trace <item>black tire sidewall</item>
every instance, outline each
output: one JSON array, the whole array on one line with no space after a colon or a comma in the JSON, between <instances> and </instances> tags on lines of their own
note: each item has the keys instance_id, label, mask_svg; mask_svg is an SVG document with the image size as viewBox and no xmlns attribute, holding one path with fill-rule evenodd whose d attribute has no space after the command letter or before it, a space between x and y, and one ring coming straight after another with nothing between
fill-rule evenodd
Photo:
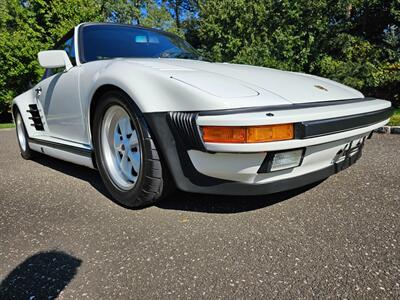
<instances>
[{"instance_id":1,"label":"black tire sidewall","mask_svg":"<svg viewBox=\"0 0 400 300\"><path fill-rule=\"evenodd\" d=\"M24 159L28 159L32 158L32 151L29 146L28 139L29 139L25 125L21 114L19 110L17 109L16 108L15 115L15 126L16 130L17 140L21 155ZM18 130L17 121L18 115L21 119L22 125L22 132L25 137L25 151L22 147L18 136Z\"/></svg>"},{"instance_id":2,"label":"black tire sidewall","mask_svg":"<svg viewBox=\"0 0 400 300\"><path fill-rule=\"evenodd\" d=\"M143 120L142 115L138 108L134 104L133 102L129 97L123 93L118 91L111 91L104 94L99 100L94 111L93 126L93 141L97 166L106 187L114 200L123 205L129 207L135 207L143 205L136 201L142 191L146 175L148 172L148 165L145 163L148 158L150 149L147 140L149 133ZM119 105L127 112L133 122L138 134L140 146L142 150L141 163L141 167L138 178L134 186L129 190L122 190L116 185L110 176L103 160L103 156L101 144L101 133L103 120L105 113L110 107L115 105Z\"/></svg>"}]
</instances>

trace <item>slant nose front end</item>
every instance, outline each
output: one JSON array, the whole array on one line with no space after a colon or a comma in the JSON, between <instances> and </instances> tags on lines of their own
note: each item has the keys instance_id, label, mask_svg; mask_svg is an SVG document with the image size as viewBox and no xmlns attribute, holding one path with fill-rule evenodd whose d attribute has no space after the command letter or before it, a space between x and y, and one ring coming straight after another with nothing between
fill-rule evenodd
<instances>
[{"instance_id":1,"label":"slant nose front end","mask_svg":"<svg viewBox=\"0 0 400 300\"><path fill-rule=\"evenodd\" d=\"M203 193L247 195L266 194L291 189L321 180L340 171L356 162L361 155L365 140L373 130L386 124L392 111L390 102L371 98L276 106L195 112L176 112L147 114L146 119L156 135L163 153L168 159L169 167L177 185L181 190Z\"/></svg>"}]
</instances>

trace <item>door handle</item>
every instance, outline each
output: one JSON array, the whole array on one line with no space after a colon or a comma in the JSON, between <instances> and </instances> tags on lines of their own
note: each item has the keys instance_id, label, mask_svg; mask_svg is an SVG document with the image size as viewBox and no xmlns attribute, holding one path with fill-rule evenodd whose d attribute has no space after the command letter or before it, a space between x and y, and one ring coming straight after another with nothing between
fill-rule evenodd
<instances>
[{"instance_id":1,"label":"door handle","mask_svg":"<svg viewBox=\"0 0 400 300\"><path fill-rule=\"evenodd\" d=\"M35 89L36 95L39 96L40 96L42 92L42 88L40 87L39 87Z\"/></svg>"}]
</instances>

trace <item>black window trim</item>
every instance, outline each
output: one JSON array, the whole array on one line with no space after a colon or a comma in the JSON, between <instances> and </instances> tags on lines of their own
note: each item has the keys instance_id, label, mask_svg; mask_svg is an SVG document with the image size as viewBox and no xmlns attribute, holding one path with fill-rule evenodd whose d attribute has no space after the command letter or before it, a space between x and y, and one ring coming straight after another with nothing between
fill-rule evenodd
<instances>
[{"instance_id":1,"label":"black window trim","mask_svg":"<svg viewBox=\"0 0 400 300\"><path fill-rule=\"evenodd\" d=\"M55 43L53 49L57 49L58 48L64 43L72 37L74 36L75 28L73 28L67 32L62 38Z\"/></svg>"},{"instance_id":2,"label":"black window trim","mask_svg":"<svg viewBox=\"0 0 400 300\"><path fill-rule=\"evenodd\" d=\"M57 50L60 46L71 38L73 38L75 39L74 35L75 33L75 27L74 27L65 34L62 38L58 40L50 50ZM46 68L44 73L40 81L41 81L59 73L61 72L59 72L48 75L48 70L52 70L48 68ZM75 41L74 39L75 55L76 57L76 48ZM76 60L74 65L72 61L71 62L75 67L77 64L77 60Z\"/></svg>"}]
</instances>

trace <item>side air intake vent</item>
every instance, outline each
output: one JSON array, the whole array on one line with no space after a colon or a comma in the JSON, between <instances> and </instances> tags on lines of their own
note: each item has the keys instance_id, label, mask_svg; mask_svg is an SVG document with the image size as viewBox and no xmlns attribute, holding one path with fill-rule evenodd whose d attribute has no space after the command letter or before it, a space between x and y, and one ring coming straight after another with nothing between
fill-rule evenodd
<instances>
[{"instance_id":1,"label":"side air intake vent","mask_svg":"<svg viewBox=\"0 0 400 300\"><path fill-rule=\"evenodd\" d=\"M29 110L26 111L31 114L31 117L28 118L34 122L30 125L33 126L34 126L36 130L41 131L45 130L44 129L40 114L38 108L36 104L33 104L29 105Z\"/></svg>"},{"instance_id":2,"label":"side air intake vent","mask_svg":"<svg viewBox=\"0 0 400 300\"><path fill-rule=\"evenodd\" d=\"M170 124L173 131L176 137L182 140L187 149L205 150L202 140L201 140L198 127L196 123L197 113L183 112L172 112L168 114Z\"/></svg>"}]
</instances>

